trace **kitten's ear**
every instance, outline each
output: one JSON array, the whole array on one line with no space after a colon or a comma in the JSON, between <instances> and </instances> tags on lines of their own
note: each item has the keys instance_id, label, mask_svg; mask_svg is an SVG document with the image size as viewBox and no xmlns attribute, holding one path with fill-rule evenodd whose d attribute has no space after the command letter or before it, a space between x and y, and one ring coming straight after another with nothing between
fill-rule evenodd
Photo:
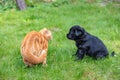
<instances>
[{"instance_id":1,"label":"kitten's ear","mask_svg":"<svg viewBox=\"0 0 120 80\"><path fill-rule=\"evenodd\" d=\"M43 28L42 30L47 30L47 28Z\"/></svg>"},{"instance_id":2,"label":"kitten's ear","mask_svg":"<svg viewBox=\"0 0 120 80\"><path fill-rule=\"evenodd\" d=\"M44 28L40 30L40 32L43 31L47 30L47 28Z\"/></svg>"},{"instance_id":3,"label":"kitten's ear","mask_svg":"<svg viewBox=\"0 0 120 80\"><path fill-rule=\"evenodd\" d=\"M49 31L48 30L44 30L43 34L49 34Z\"/></svg>"},{"instance_id":4,"label":"kitten's ear","mask_svg":"<svg viewBox=\"0 0 120 80\"><path fill-rule=\"evenodd\" d=\"M39 31L39 32L43 34L44 34L45 31L47 31L47 28L44 28Z\"/></svg>"}]
</instances>

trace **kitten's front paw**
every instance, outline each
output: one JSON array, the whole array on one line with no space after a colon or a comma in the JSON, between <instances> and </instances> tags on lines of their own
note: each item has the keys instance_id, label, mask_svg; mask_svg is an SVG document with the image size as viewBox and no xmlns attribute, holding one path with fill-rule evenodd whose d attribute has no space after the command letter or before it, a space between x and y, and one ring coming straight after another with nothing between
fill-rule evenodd
<instances>
[{"instance_id":1,"label":"kitten's front paw","mask_svg":"<svg viewBox=\"0 0 120 80\"><path fill-rule=\"evenodd\" d=\"M44 67L45 67L49 66L46 64L41 65Z\"/></svg>"}]
</instances>

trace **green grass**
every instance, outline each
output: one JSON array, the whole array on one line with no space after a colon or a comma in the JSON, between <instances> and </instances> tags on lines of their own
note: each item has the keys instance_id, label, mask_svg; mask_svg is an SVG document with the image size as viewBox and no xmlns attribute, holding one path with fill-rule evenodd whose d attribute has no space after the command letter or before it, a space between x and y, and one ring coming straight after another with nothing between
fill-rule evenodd
<instances>
[{"instance_id":1,"label":"green grass","mask_svg":"<svg viewBox=\"0 0 120 80\"><path fill-rule=\"evenodd\" d=\"M120 50L119 52L120 46L120 7L115 5L111 3L106 6L100 6L99 3L95 3L91 4L84 2L79 1L75 0L77 1L74 3L70 3L62 5L55 7L51 4L47 3L42 3L37 5L33 8L28 8L27 10L23 11L18 11L14 9L1 12L0 15L0 80L119 80L120 78ZM77 48L76 47L74 41L71 41L66 38L66 35L69 29L72 25L77 25L75 24L83 26L88 32L99 37L105 44L111 54L112 50L116 52L116 57L110 57L103 60L96 61L91 58L87 56L81 61L74 62L75 57L72 57L72 54L74 54ZM54 39L49 42L49 49L47 58L47 62L48 66L46 67L42 67L42 65L36 65L30 68L26 68L23 62L22 63L22 58L20 54L20 48L21 42L25 35L29 32L33 30L39 31L39 30L45 27L51 30L53 34L53 38Z\"/></svg>"}]
</instances>

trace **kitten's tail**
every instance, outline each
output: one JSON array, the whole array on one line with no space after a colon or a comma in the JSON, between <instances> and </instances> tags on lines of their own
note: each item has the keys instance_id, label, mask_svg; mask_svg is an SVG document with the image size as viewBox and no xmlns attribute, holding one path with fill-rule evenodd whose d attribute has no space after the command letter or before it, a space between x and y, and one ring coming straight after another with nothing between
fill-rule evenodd
<instances>
[{"instance_id":1,"label":"kitten's tail","mask_svg":"<svg viewBox=\"0 0 120 80\"><path fill-rule=\"evenodd\" d=\"M35 55L29 52L29 50L25 50L28 52L26 54L25 52L22 54L23 58L24 58L29 62L33 64L43 63L44 59L47 57L47 53L46 52L48 51L44 50L43 50L39 56L35 56Z\"/></svg>"}]
</instances>

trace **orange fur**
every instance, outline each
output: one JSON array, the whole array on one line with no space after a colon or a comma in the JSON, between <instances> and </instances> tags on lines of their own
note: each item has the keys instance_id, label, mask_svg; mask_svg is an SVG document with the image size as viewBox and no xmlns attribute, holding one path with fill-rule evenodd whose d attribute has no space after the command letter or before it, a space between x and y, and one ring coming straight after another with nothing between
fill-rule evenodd
<instances>
[{"instance_id":1,"label":"orange fur","mask_svg":"<svg viewBox=\"0 0 120 80\"><path fill-rule=\"evenodd\" d=\"M20 51L21 49L21 54L23 58L23 61L26 65L31 66L34 64L44 63L42 64L45 65L46 64L46 60L48 48L48 41L51 39L52 35L50 31L45 28L40 31L41 32L31 31L31 32L27 34L23 40L21 47Z\"/></svg>"}]
</instances>

